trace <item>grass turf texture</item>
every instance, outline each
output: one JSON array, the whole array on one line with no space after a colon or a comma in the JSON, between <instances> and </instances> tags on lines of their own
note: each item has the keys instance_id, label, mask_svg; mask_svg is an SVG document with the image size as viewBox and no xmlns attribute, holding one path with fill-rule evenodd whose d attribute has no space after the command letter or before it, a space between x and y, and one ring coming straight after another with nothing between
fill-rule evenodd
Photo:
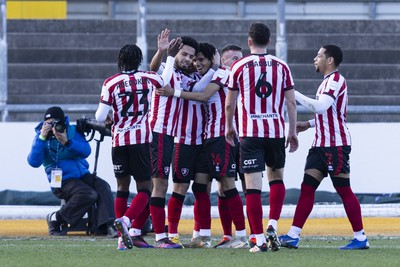
<instances>
[{"instance_id":1,"label":"grass turf texture","mask_svg":"<svg viewBox=\"0 0 400 267\"><path fill-rule=\"evenodd\" d=\"M264 266L273 264L280 266L397 266L400 252L400 218L364 218L364 224L369 240L371 249L361 251L341 251L337 248L344 245L352 238L351 228L346 218L337 218L333 219L309 219L304 227L300 248L296 250L283 248L277 252L272 252L253 254L244 249L237 250L197 249L170 250L154 249L134 249L126 251L116 251L116 239L88 236L83 233L72 233L65 237L47 237L47 226L45 220L35 220L31 221L23 220L6 220L0 221L0 266L124 266L249 266ZM185 242L189 241L193 220L182 220L180 227L181 237ZM216 244L221 236L220 224L218 220L213 220L213 244ZM282 219L279 223L279 234L285 234L290 227L291 219ZM150 234L145 238L151 245L154 241L154 235Z\"/></svg>"},{"instance_id":2,"label":"grass turf texture","mask_svg":"<svg viewBox=\"0 0 400 267\"><path fill-rule=\"evenodd\" d=\"M302 239L300 246L297 250L282 248L277 252L272 252L252 254L245 249L192 249L174 250L152 249L134 249L126 251L117 251L115 240L104 238L80 237L52 238L5 238L0 241L0 266L7 266L144 266L257 266L378 266L397 266L400 252L399 238L390 238L376 237L370 238L371 249L360 251L341 251L337 248L348 241L341 238L323 238L307 237Z\"/></svg>"}]
</instances>

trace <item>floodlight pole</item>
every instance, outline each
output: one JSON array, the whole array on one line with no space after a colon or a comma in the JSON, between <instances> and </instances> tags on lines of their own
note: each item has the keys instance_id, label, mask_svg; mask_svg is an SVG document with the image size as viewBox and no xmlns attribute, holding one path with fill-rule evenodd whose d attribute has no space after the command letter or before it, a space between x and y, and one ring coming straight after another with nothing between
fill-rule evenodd
<instances>
[{"instance_id":1,"label":"floodlight pole","mask_svg":"<svg viewBox=\"0 0 400 267\"><path fill-rule=\"evenodd\" d=\"M276 56L281 59L285 61L287 61L287 43L286 39L285 20L285 0L278 0L277 3L277 8L278 14L276 24L277 37L276 44Z\"/></svg>"},{"instance_id":2,"label":"floodlight pole","mask_svg":"<svg viewBox=\"0 0 400 267\"><path fill-rule=\"evenodd\" d=\"M148 68L147 53L147 49L148 47L146 37L146 0L139 0L138 3L138 10L137 15L138 13L137 20L137 38L136 45L142 50L143 58L142 66L146 69Z\"/></svg>"},{"instance_id":3,"label":"floodlight pole","mask_svg":"<svg viewBox=\"0 0 400 267\"><path fill-rule=\"evenodd\" d=\"M7 29L6 24L7 20L6 13L6 0L0 0L0 39L0 105L1 121L5 121L7 117L7 106L6 106L8 98L7 79Z\"/></svg>"}]
</instances>

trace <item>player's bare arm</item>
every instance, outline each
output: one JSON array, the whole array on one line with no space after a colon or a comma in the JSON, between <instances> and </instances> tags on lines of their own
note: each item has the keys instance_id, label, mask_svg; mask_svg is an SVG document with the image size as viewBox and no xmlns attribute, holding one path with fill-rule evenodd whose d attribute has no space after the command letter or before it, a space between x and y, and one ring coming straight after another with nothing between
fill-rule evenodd
<instances>
[{"instance_id":1,"label":"player's bare arm","mask_svg":"<svg viewBox=\"0 0 400 267\"><path fill-rule=\"evenodd\" d=\"M191 92L181 91L180 98L182 98L188 100L192 100L202 102L207 102L209 98L217 92L220 88L219 84L213 83L209 83L208 85L203 92ZM165 87L157 89L156 93L163 96L170 96L174 95L174 89L169 86L165 86Z\"/></svg>"},{"instance_id":2,"label":"player's bare arm","mask_svg":"<svg viewBox=\"0 0 400 267\"><path fill-rule=\"evenodd\" d=\"M233 119L235 111L236 105L236 100L238 95L238 91L236 90L228 90L228 92L225 101L225 115L226 121L225 136L226 140L231 146L235 146L235 142L234 142L237 137L237 134L235 128L233 124Z\"/></svg>"},{"instance_id":3,"label":"player's bare arm","mask_svg":"<svg viewBox=\"0 0 400 267\"><path fill-rule=\"evenodd\" d=\"M295 97L294 90L286 90L285 93L285 97L286 103L289 122L289 128L286 143L286 147L289 147L289 152L295 152L298 148L299 144L297 136L296 128L297 116L297 107Z\"/></svg>"},{"instance_id":4,"label":"player's bare arm","mask_svg":"<svg viewBox=\"0 0 400 267\"><path fill-rule=\"evenodd\" d=\"M299 133L307 130L311 127L309 121L300 121L302 122L297 122L296 127L296 132Z\"/></svg>"}]
</instances>

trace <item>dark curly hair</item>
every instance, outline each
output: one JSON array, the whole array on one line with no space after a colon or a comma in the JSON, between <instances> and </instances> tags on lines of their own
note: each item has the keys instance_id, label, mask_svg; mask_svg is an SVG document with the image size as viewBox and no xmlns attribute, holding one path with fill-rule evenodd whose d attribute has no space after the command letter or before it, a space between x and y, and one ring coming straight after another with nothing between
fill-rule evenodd
<instances>
[{"instance_id":1,"label":"dark curly hair","mask_svg":"<svg viewBox=\"0 0 400 267\"><path fill-rule=\"evenodd\" d=\"M250 25L249 31L248 34L249 36L252 40L255 45L260 46L266 46L269 42L271 33L269 28L266 24L259 22Z\"/></svg>"},{"instance_id":2,"label":"dark curly hair","mask_svg":"<svg viewBox=\"0 0 400 267\"><path fill-rule=\"evenodd\" d=\"M325 49L325 54L328 59L328 57L332 57L334 58L335 66L337 66L338 67L343 60L343 53L340 47L330 44L328 44L321 47Z\"/></svg>"},{"instance_id":3,"label":"dark curly hair","mask_svg":"<svg viewBox=\"0 0 400 267\"><path fill-rule=\"evenodd\" d=\"M216 50L215 46L209 43L199 43L199 48L198 53L202 52L201 53L205 56L204 57L210 60L211 61L213 61L214 56L216 52Z\"/></svg>"},{"instance_id":4,"label":"dark curly hair","mask_svg":"<svg viewBox=\"0 0 400 267\"><path fill-rule=\"evenodd\" d=\"M186 45L191 47L195 49L195 54L197 54L199 49L199 45L197 41L193 38L188 36L182 36L181 38L183 46L184 45Z\"/></svg>"},{"instance_id":5,"label":"dark curly hair","mask_svg":"<svg viewBox=\"0 0 400 267\"><path fill-rule=\"evenodd\" d=\"M141 50L137 45L132 44L128 44L121 48L121 49L119 53L118 60L118 68L120 72L125 71L130 71L137 70L139 67L143 59L142 51Z\"/></svg>"}]
</instances>

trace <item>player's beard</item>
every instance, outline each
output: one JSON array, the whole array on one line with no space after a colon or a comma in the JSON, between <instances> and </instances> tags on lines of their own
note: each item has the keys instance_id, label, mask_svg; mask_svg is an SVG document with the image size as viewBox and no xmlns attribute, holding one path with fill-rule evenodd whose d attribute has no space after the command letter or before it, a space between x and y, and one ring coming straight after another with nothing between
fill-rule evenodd
<instances>
[{"instance_id":1,"label":"player's beard","mask_svg":"<svg viewBox=\"0 0 400 267\"><path fill-rule=\"evenodd\" d=\"M181 61L180 61L178 65L181 70L189 73L191 72L191 67L190 69L191 62L185 61L187 60L183 60Z\"/></svg>"}]
</instances>

